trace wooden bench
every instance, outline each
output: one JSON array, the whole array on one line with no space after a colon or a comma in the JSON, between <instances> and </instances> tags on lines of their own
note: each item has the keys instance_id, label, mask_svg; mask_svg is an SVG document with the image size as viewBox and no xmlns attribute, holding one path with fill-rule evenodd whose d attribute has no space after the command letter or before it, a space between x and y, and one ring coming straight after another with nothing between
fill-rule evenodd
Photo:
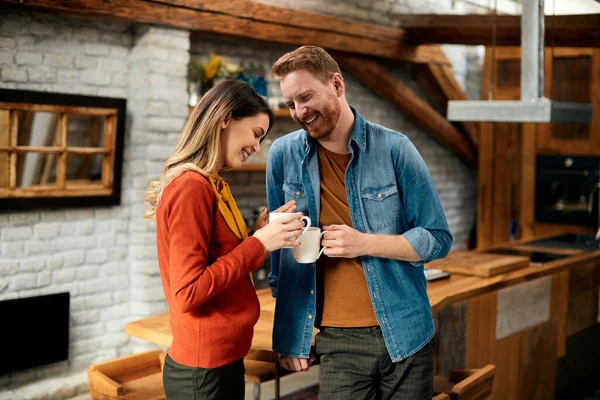
<instances>
[{"instance_id":1,"label":"wooden bench","mask_svg":"<svg viewBox=\"0 0 600 400\"><path fill-rule=\"evenodd\" d=\"M486 365L485 367L478 369L452 371L449 377L439 376L434 376L434 394L447 394L453 400L482 400L488 398L492 393L495 374L495 365Z\"/></svg>"},{"instance_id":2,"label":"wooden bench","mask_svg":"<svg viewBox=\"0 0 600 400\"><path fill-rule=\"evenodd\" d=\"M91 397L95 400L162 400L166 399L164 392L162 378L162 368L164 364L165 353L161 350L152 350L147 352L126 356L91 365L88 369L88 380ZM280 376L290 375L291 371L281 370L279 364L244 359L246 382L254 384L254 400L260 400L260 384L268 381L275 380L275 400L280 399Z\"/></svg>"},{"instance_id":3,"label":"wooden bench","mask_svg":"<svg viewBox=\"0 0 600 400\"><path fill-rule=\"evenodd\" d=\"M90 394L94 400L166 400L163 388L162 375L162 368L164 364L165 353L161 350L152 350L146 352L120 357L112 360L90 365L88 369L88 379Z\"/></svg>"}]
</instances>

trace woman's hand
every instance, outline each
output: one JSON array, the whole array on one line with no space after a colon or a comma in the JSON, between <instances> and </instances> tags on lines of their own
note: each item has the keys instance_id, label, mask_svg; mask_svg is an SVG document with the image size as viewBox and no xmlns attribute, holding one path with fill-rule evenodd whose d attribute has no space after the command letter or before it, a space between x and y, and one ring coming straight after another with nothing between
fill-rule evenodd
<instances>
[{"instance_id":1,"label":"woman's hand","mask_svg":"<svg viewBox=\"0 0 600 400\"><path fill-rule=\"evenodd\" d=\"M270 252L287 246L291 247L295 247L299 245L298 239L304 228L304 222L302 219L303 214L299 212L297 213L290 213L279 218L256 231L253 236L261 241L266 251Z\"/></svg>"},{"instance_id":2,"label":"woman's hand","mask_svg":"<svg viewBox=\"0 0 600 400\"><path fill-rule=\"evenodd\" d=\"M265 207L255 221L253 228L254 233L255 232L263 227L268 224L268 211L266 207ZM295 200L291 200L282 206L272 212L278 212L291 213L295 211L296 207Z\"/></svg>"}]
</instances>

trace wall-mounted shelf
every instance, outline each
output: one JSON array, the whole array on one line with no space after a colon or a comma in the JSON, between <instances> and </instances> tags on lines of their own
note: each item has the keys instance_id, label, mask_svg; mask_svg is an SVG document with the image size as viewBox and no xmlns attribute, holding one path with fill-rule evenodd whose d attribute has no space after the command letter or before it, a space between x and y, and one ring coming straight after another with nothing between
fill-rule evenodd
<instances>
[{"instance_id":1,"label":"wall-mounted shelf","mask_svg":"<svg viewBox=\"0 0 600 400\"><path fill-rule=\"evenodd\" d=\"M272 110L274 114L275 118L288 118L292 119L289 109L285 108L280 108L278 109L272 109Z\"/></svg>"},{"instance_id":2,"label":"wall-mounted shelf","mask_svg":"<svg viewBox=\"0 0 600 400\"><path fill-rule=\"evenodd\" d=\"M243 164L242 167L238 168L233 168L227 171L230 172L243 172L262 171L266 171L266 163L246 163L248 164Z\"/></svg>"},{"instance_id":3,"label":"wall-mounted shelf","mask_svg":"<svg viewBox=\"0 0 600 400\"><path fill-rule=\"evenodd\" d=\"M276 119L281 118L287 118L292 119L292 118L290 114L289 109L285 108L280 108L278 109L272 109L272 110ZM190 106L189 109L189 113L191 113L194 108L195 107Z\"/></svg>"}]
</instances>

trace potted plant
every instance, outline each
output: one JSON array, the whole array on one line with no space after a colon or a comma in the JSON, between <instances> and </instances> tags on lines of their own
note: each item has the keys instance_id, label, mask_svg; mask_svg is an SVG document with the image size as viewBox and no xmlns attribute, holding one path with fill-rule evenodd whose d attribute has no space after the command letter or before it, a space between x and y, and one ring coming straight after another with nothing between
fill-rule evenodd
<instances>
[{"instance_id":1,"label":"potted plant","mask_svg":"<svg viewBox=\"0 0 600 400\"><path fill-rule=\"evenodd\" d=\"M189 106L193 107L196 106L203 91L202 84L205 78L205 72L204 65L200 61L196 60L191 60L188 66L188 80L189 102Z\"/></svg>"}]
</instances>

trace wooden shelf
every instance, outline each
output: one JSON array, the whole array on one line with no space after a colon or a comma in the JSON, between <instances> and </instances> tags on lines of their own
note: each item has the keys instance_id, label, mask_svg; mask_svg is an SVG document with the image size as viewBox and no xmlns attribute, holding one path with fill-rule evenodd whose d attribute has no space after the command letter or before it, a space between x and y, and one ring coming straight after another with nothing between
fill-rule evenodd
<instances>
[{"instance_id":1,"label":"wooden shelf","mask_svg":"<svg viewBox=\"0 0 600 400\"><path fill-rule=\"evenodd\" d=\"M261 171L266 171L266 163L249 163L247 164L243 164L242 167L238 168L233 168L227 171L228 172L240 172Z\"/></svg>"},{"instance_id":2,"label":"wooden shelf","mask_svg":"<svg viewBox=\"0 0 600 400\"><path fill-rule=\"evenodd\" d=\"M293 120L290 114L289 109L285 108L280 108L278 109L272 109L274 116L276 119L283 118L288 118L291 120ZM195 107L189 106L189 113L191 113L194 108Z\"/></svg>"},{"instance_id":3,"label":"wooden shelf","mask_svg":"<svg viewBox=\"0 0 600 400\"><path fill-rule=\"evenodd\" d=\"M279 109L272 109L275 118L288 118L292 119L289 109L285 108L281 108Z\"/></svg>"}]
</instances>

